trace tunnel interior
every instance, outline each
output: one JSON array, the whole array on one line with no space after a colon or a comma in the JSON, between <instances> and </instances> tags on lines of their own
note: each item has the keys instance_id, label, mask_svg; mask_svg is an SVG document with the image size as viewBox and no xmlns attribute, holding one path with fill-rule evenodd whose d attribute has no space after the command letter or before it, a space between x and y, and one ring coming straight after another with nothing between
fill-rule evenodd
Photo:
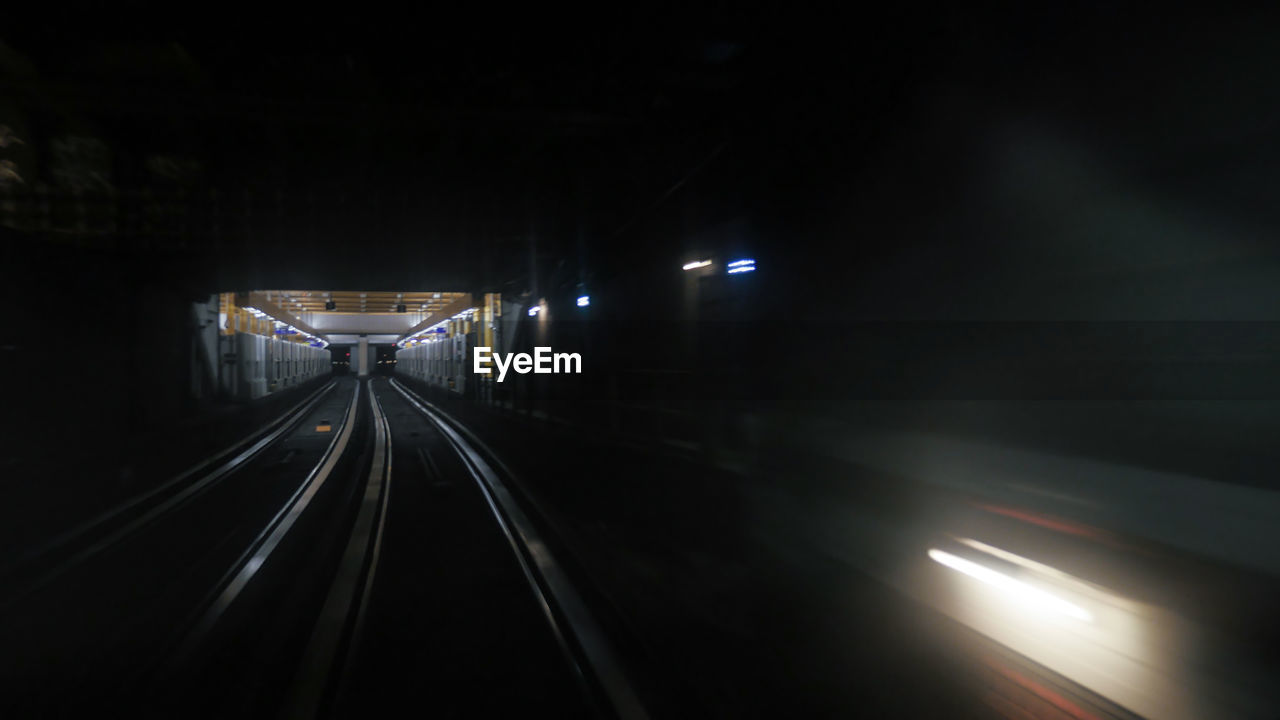
<instances>
[{"instance_id":1,"label":"tunnel interior","mask_svg":"<svg viewBox=\"0 0 1280 720\"><path fill-rule=\"evenodd\" d=\"M0 471L0 716L79 716L108 707L138 717L382 717L413 710L450 717L905 717L1268 720L1280 704L1280 480L1280 262L1277 11L1100 5L992 9L885 5L844 13L709 6L605 6L562 18L550 9L344 9L329 35L317 13L223 12L199 22L165 13L105 7L0 24L0 364L8 373Z\"/></svg>"}]
</instances>

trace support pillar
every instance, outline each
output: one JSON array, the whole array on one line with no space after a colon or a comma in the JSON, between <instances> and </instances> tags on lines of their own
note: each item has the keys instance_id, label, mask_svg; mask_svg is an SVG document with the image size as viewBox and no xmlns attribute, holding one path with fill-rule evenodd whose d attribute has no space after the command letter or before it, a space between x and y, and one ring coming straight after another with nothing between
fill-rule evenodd
<instances>
[{"instance_id":1,"label":"support pillar","mask_svg":"<svg viewBox=\"0 0 1280 720\"><path fill-rule=\"evenodd\" d=\"M369 363L370 349L367 337L360 337L356 354L357 360L357 373L358 377L367 377L369 373Z\"/></svg>"}]
</instances>

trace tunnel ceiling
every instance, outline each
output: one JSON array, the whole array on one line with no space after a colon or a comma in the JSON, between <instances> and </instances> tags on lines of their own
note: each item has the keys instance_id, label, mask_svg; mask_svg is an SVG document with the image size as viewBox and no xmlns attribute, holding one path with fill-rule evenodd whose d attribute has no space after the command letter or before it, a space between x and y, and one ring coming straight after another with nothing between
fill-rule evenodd
<instances>
[{"instance_id":1,"label":"tunnel ceiling","mask_svg":"<svg viewBox=\"0 0 1280 720\"><path fill-rule=\"evenodd\" d=\"M400 23L380 16L377 32L363 32L356 21L333 35L303 25L293 16L193 25L185 18L154 16L137 21L109 15L94 32L77 33L58 20L26 25L21 36L0 34L0 88L19 109L10 123L20 135L47 144L40 134L93 138L83 154L104 156L109 174L85 161L83 182L120 192L149 188L160 195L181 194L198 209L173 257L180 268L195 258L212 261L208 280L219 289L328 286L390 291L413 286L468 291L520 283L529 266L529 235L541 239L537 251L550 265L580 259L587 251L605 261L620 244L616 232L725 142L726 121L750 91L752 70L742 63L750 18L690 9L676 25L656 17L614 17L600 37L542 34L518 23L506 29L433 12ZM34 156L21 169L56 184L58 168ZM656 43L648 31L665 31L670 39Z\"/></svg>"},{"instance_id":2,"label":"tunnel ceiling","mask_svg":"<svg viewBox=\"0 0 1280 720\"><path fill-rule=\"evenodd\" d=\"M465 290L527 290L534 265L550 284L611 277L652 261L668 264L717 228L745 217L756 234L792 254L806 285L870 287L882 257L901 255L912 277L919 258L951 269L948 284L1000 267L1043 266L1057 272L1076 235L1057 235L1084 192L1089 203L1106 194L1177 208L1193 197L1198 217L1250 217L1238 230L1260 236L1280 222L1270 194L1278 152L1268 139L1278 100L1267 79L1280 60L1261 20L1215 18L1203 10L1187 23L1099 4L1066 10L882 7L839 22L791 11L635 5L560 15L540 7L521 16L495 11L471 15L424 6L416 15L353 7L326 19L317 11L242 16L231 11L193 23L184 11L140 17L112 9L9 23L0 32L0 119L26 144L5 149L24 191L83 192L89 215L37 233L51 242L79 244L77 226L98 222L93 198L110 197L121 209L110 247L136 248L138 262L155 263L173 280L211 291L272 287ZM1104 262L1136 264L1165 260L1156 241L1148 254ZM820 264L792 251L807 244Z\"/></svg>"}]
</instances>

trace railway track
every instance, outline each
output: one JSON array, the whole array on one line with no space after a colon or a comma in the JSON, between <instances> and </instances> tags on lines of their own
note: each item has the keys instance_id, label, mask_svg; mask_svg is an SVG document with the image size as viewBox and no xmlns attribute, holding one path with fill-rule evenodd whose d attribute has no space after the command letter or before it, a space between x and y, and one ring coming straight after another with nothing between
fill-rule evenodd
<instances>
[{"instance_id":1,"label":"railway track","mask_svg":"<svg viewBox=\"0 0 1280 720\"><path fill-rule=\"evenodd\" d=\"M10 649L3 670L6 715L72 716L108 705L142 716L338 717L365 714L370 698L396 694L395 674L425 669L440 677L431 690L483 713L503 705L515 709L534 696L564 717L649 717L611 643L511 488L504 481L501 463L464 427L395 381L339 379L303 399L285 414L190 470L64 534L10 565L0 620L0 642ZM412 649L428 646L440 650L429 658ZM409 632L387 631L389 625L412 626Z\"/></svg>"}]
</instances>

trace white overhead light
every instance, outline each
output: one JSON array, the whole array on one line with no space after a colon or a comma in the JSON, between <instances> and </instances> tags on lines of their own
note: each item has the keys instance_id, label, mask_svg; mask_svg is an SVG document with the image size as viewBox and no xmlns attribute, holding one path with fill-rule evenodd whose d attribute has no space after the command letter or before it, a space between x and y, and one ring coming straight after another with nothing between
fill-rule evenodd
<instances>
[{"instance_id":1,"label":"white overhead light","mask_svg":"<svg viewBox=\"0 0 1280 720\"><path fill-rule=\"evenodd\" d=\"M577 298L577 306L581 307L585 307L590 305L590 300L589 296L584 295Z\"/></svg>"},{"instance_id":2,"label":"white overhead light","mask_svg":"<svg viewBox=\"0 0 1280 720\"><path fill-rule=\"evenodd\" d=\"M688 263L682 266L682 269L686 271L706 267L712 264L712 260L700 260Z\"/></svg>"}]
</instances>

